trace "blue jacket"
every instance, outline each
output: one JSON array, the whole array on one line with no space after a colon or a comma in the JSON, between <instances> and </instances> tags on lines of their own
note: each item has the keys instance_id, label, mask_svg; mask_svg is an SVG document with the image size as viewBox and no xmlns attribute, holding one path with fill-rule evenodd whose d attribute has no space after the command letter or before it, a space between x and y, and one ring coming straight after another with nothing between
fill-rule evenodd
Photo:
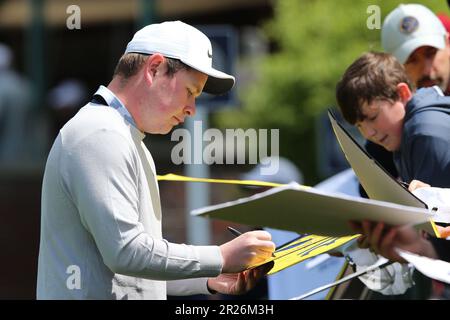
<instances>
[{"instance_id":1,"label":"blue jacket","mask_svg":"<svg viewBox=\"0 0 450 320\"><path fill-rule=\"evenodd\" d=\"M409 183L412 179L417 179L436 187L450 187L450 97L443 96L442 92L436 87L419 89L406 106L406 112L404 120L401 145L398 151L394 153L394 161L400 176L402 180Z\"/></svg>"}]
</instances>

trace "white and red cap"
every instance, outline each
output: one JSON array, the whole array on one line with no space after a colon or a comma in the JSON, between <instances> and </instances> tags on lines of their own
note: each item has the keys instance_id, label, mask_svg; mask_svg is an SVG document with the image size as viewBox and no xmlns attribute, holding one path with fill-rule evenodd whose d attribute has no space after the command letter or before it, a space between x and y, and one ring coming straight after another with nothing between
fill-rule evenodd
<instances>
[{"instance_id":1,"label":"white and red cap","mask_svg":"<svg viewBox=\"0 0 450 320\"><path fill-rule=\"evenodd\" d=\"M385 51L393 55L403 64L407 61L408 57L418 48L424 46L430 46L439 49L445 48L445 39L447 32L439 18L430 10L425 6L418 4L401 4L386 17L384 21L381 33L381 39L382 45Z\"/></svg>"}]
</instances>

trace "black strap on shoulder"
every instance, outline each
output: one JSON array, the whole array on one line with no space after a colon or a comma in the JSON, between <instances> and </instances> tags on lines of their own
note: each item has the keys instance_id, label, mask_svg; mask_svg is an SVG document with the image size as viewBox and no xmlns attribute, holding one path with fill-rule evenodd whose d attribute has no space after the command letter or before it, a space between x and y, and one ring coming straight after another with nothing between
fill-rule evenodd
<instances>
[{"instance_id":1,"label":"black strap on shoulder","mask_svg":"<svg viewBox=\"0 0 450 320\"><path fill-rule=\"evenodd\" d=\"M104 98L100 95L99 94L95 94L92 98L90 102L92 103L108 106L108 104Z\"/></svg>"}]
</instances>

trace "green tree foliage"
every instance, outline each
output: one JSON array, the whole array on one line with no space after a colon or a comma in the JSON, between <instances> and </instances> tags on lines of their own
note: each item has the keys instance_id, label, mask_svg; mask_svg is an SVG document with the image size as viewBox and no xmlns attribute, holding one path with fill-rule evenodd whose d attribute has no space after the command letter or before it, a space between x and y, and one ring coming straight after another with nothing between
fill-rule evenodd
<instances>
[{"instance_id":1,"label":"green tree foliage","mask_svg":"<svg viewBox=\"0 0 450 320\"><path fill-rule=\"evenodd\" d=\"M381 10L381 23L387 14L402 1L384 0L380 1L328 0L279 0L274 2L275 8L274 18L265 25L264 30L276 48L274 52L261 60L257 68L257 79L247 87L240 88L239 95L242 102L242 108L222 113L215 119L222 127L263 128L280 128L280 154L294 160L302 170L309 185L321 179L317 171L316 143L320 143L320 137L316 137L316 117L327 108L335 105L335 85L348 65L364 52L371 50L382 50L380 42L380 29L368 29L368 20L373 21L373 11L368 11L369 5L377 5ZM450 12L445 1L422 2L436 12Z\"/></svg>"}]
</instances>

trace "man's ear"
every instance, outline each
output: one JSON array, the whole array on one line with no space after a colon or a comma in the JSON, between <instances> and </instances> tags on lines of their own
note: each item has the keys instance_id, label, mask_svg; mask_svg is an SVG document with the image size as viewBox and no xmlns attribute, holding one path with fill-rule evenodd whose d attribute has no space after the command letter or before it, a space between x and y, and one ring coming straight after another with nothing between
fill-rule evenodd
<instances>
[{"instance_id":1,"label":"man's ear","mask_svg":"<svg viewBox=\"0 0 450 320\"><path fill-rule=\"evenodd\" d=\"M400 99L403 104L406 104L412 97L412 92L407 83L402 82L397 85L397 92Z\"/></svg>"},{"instance_id":2,"label":"man's ear","mask_svg":"<svg viewBox=\"0 0 450 320\"><path fill-rule=\"evenodd\" d=\"M450 34L448 33L446 33L445 38L445 49L444 51L446 52L448 59L450 56L450 39L449 41Z\"/></svg>"},{"instance_id":3,"label":"man's ear","mask_svg":"<svg viewBox=\"0 0 450 320\"><path fill-rule=\"evenodd\" d=\"M158 72L161 72L161 68L164 61L165 61L165 57L158 53L157 54L153 54L148 57L144 67L145 69L145 76L146 80L152 83L154 78Z\"/></svg>"}]
</instances>

